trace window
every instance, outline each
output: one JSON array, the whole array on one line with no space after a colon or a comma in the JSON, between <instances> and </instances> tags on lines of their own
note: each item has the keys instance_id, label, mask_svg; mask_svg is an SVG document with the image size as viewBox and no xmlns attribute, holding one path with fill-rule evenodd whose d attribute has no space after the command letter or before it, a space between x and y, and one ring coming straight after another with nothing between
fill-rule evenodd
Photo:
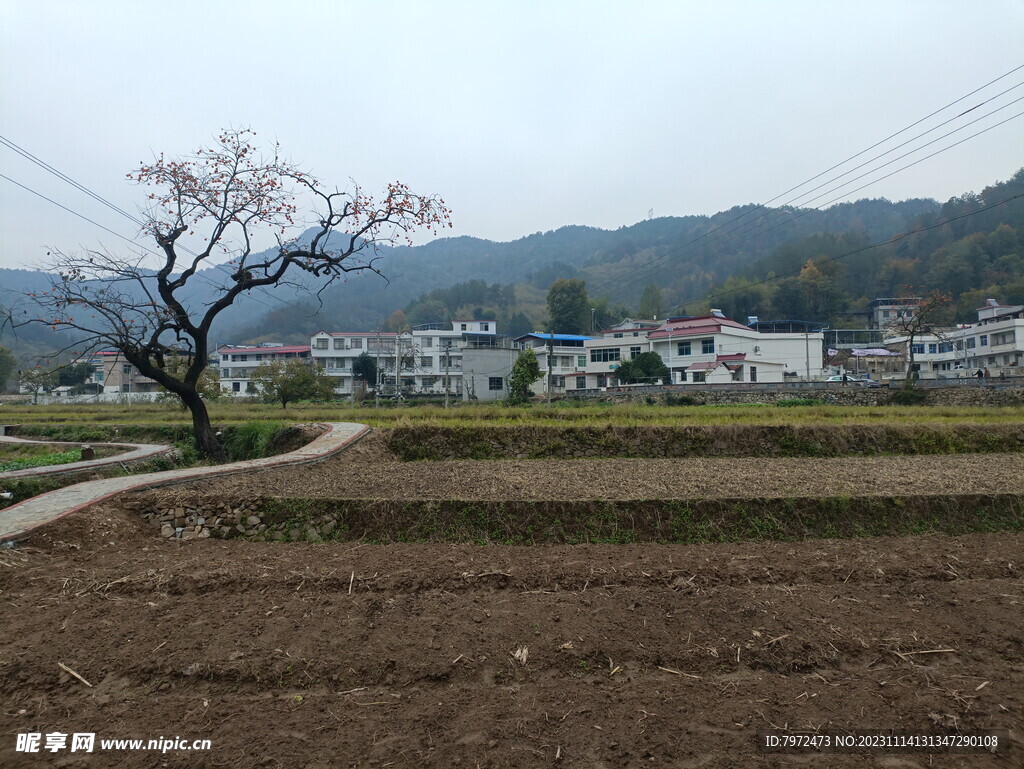
<instances>
[{"instance_id":1,"label":"window","mask_svg":"<svg viewBox=\"0 0 1024 769\"><path fill-rule=\"evenodd\" d=\"M679 342L678 345L677 354L681 356L689 356L692 352L691 345L691 341L685 341L683 342Z\"/></svg>"},{"instance_id":2,"label":"window","mask_svg":"<svg viewBox=\"0 0 1024 769\"><path fill-rule=\"evenodd\" d=\"M342 350L345 348L344 339L338 338L333 340L333 350Z\"/></svg>"},{"instance_id":3,"label":"window","mask_svg":"<svg viewBox=\"0 0 1024 769\"><path fill-rule=\"evenodd\" d=\"M483 322L485 323L481 323L481 330L484 331L489 331L489 323Z\"/></svg>"},{"instance_id":4,"label":"window","mask_svg":"<svg viewBox=\"0 0 1024 769\"><path fill-rule=\"evenodd\" d=\"M623 333L619 332L613 334L613 338L623 338Z\"/></svg>"},{"instance_id":5,"label":"window","mask_svg":"<svg viewBox=\"0 0 1024 769\"><path fill-rule=\"evenodd\" d=\"M256 355L255 356L255 360L258 361L262 361L263 357L262 354L258 354Z\"/></svg>"},{"instance_id":6,"label":"window","mask_svg":"<svg viewBox=\"0 0 1024 769\"><path fill-rule=\"evenodd\" d=\"M232 383L232 391L235 392L240 392L240 382L236 381L235 381L233 382Z\"/></svg>"},{"instance_id":7,"label":"window","mask_svg":"<svg viewBox=\"0 0 1024 769\"><path fill-rule=\"evenodd\" d=\"M981 335L979 339L979 346L988 346L988 335Z\"/></svg>"},{"instance_id":8,"label":"window","mask_svg":"<svg viewBox=\"0 0 1024 769\"><path fill-rule=\"evenodd\" d=\"M757 382L757 367L754 366L750 366L749 370L750 382Z\"/></svg>"},{"instance_id":9,"label":"window","mask_svg":"<svg viewBox=\"0 0 1024 769\"><path fill-rule=\"evenodd\" d=\"M938 343L928 343L928 354L936 354L938 351Z\"/></svg>"},{"instance_id":10,"label":"window","mask_svg":"<svg viewBox=\"0 0 1024 769\"><path fill-rule=\"evenodd\" d=\"M363 349L363 339L350 339L350 347L353 349Z\"/></svg>"},{"instance_id":11,"label":"window","mask_svg":"<svg viewBox=\"0 0 1024 769\"><path fill-rule=\"evenodd\" d=\"M229 369L222 369L221 373L221 377L224 378L228 378L230 375Z\"/></svg>"},{"instance_id":12,"label":"window","mask_svg":"<svg viewBox=\"0 0 1024 769\"><path fill-rule=\"evenodd\" d=\"M572 356L560 356L560 365L565 368L572 368Z\"/></svg>"},{"instance_id":13,"label":"window","mask_svg":"<svg viewBox=\"0 0 1024 769\"><path fill-rule=\"evenodd\" d=\"M422 386L426 388L434 386L435 382L435 377L422 377L421 382Z\"/></svg>"},{"instance_id":14,"label":"window","mask_svg":"<svg viewBox=\"0 0 1024 769\"><path fill-rule=\"evenodd\" d=\"M576 379L576 389L586 389L586 376L577 376Z\"/></svg>"},{"instance_id":15,"label":"window","mask_svg":"<svg viewBox=\"0 0 1024 769\"><path fill-rule=\"evenodd\" d=\"M433 337L423 337L421 340L421 347L425 348L429 348L433 347Z\"/></svg>"},{"instance_id":16,"label":"window","mask_svg":"<svg viewBox=\"0 0 1024 769\"><path fill-rule=\"evenodd\" d=\"M555 388L565 388L565 376L552 376L552 386Z\"/></svg>"},{"instance_id":17,"label":"window","mask_svg":"<svg viewBox=\"0 0 1024 769\"><path fill-rule=\"evenodd\" d=\"M421 367L426 368L431 368L433 364L433 360L432 356L421 356L420 363Z\"/></svg>"},{"instance_id":18,"label":"window","mask_svg":"<svg viewBox=\"0 0 1024 769\"><path fill-rule=\"evenodd\" d=\"M123 364L122 369L123 374L128 375L132 374L131 373L131 365L124 365Z\"/></svg>"},{"instance_id":19,"label":"window","mask_svg":"<svg viewBox=\"0 0 1024 769\"><path fill-rule=\"evenodd\" d=\"M245 362L249 359L247 355L239 355L237 359L241 362Z\"/></svg>"},{"instance_id":20,"label":"window","mask_svg":"<svg viewBox=\"0 0 1024 769\"><path fill-rule=\"evenodd\" d=\"M590 358L591 362L603 362L616 361L620 360L620 352L619 348L603 348L599 349L592 349L590 353Z\"/></svg>"},{"instance_id":21,"label":"window","mask_svg":"<svg viewBox=\"0 0 1024 769\"><path fill-rule=\"evenodd\" d=\"M641 354L641 346L631 346L630 349L630 358L634 358Z\"/></svg>"},{"instance_id":22,"label":"window","mask_svg":"<svg viewBox=\"0 0 1024 769\"><path fill-rule=\"evenodd\" d=\"M702 345L702 354L714 354L715 350L714 339L705 339L701 341Z\"/></svg>"},{"instance_id":23,"label":"window","mask_svg":"<svg viewBox=\"0 0 1024 769\"><path fill-rule=\"evenodd\" d=\"M315 348L317 349L326 350L328 347L328 339L324 338L319 338L315 340Z\"/></svg>"},{"instance_id":24,"label":"window","mask_svg":"<svg viewBox=\"0 0 1024 769\"><path fill-rule=\"evenodd\" d=\"M968 338L966 341L966 348L969 349L974 349L976 345L976 340L973 338Z\"/></svg>"},{"instance_id":25,"label":"window","mask_svg":"<svg viewBox=\"0 0 1024 769\"><path fill-rule=\"evenodd\" d=\"M466 323L462 323L461 325L460 323L460 330L465 331L467 330L467 325Z\"/></svg>"},{"instance_id":26,"label":"window","mask_svg":"<svg viewBox=\"0 0 1024 769\"><path fill-rule=\"evenodd\" d=\"M221 355L223 363L224 362L228 362L229 360L229 355L225 354Z\"/></svg>"},{"instance_id":27,"label":"window","mask_svg":"<svg viewBox=\"0 0 1024 769\"><path fill-rule=\"evenodd\" d=\"M634 336L632 337L637 337L639 336L639 332L638 331L634 331L632 335Z\"/></svg>"},{"instance_id":28,"label":"window","mask_svg":"<svg viewBox=\"0 0 1024 769\"><path fill-rule=\"evenodd\" d=\"M911 349L913 354L924 354L925 350L925 344L912 344Z\"/></svg>"},{"instance_id":29,"label":"window","mask_svg":"<svg viewBox=\"0 0 1024 769\"><path fill-rule=\"evenodd\" d=\"M953 344L950 342L944 342L939 344L938 352L943 353L953 352Z\"/></svg>"},{"instance_id":30,"label":"window","mask_svg":"<svg viewBox=\"0 0 1024 769\"><path fill-rule=\"evenodd\" d=\"M500 391L504 389L503 382L503 377L488 377L488 389L491 391Z\"/></svg>"},{"instance_id":31,"label":"window","mask_svg":"<svg viewBox=\"0 0 1024 769\"><path fill-rule=\"evenodd\" d=\"M693 371L692 374L692 381L696 383L699 382L704 382L706 378L706 371Z\"/></svg>"},{"instance_id":32,"label":"window","mask_svg":"<svg viewBox=\"0 0 1024 769\"><path fill-rule=\"evenodd\" d=\"M586 355L578 355L577 358L577 368L585 368L586 364Z\"/></svg>"}]
</instances>

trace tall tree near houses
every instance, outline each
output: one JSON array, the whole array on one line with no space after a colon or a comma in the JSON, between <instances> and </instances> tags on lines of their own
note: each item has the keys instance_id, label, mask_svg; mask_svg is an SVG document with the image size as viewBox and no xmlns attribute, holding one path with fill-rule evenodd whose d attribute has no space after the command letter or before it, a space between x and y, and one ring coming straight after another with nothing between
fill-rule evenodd
<instances>
[{"instance_id":1,"label":"tall tree near houses","mask_svg":"<svg viewBox=\"0 0 1024 769\"><path fill-rule=\"evenodd\" d=\"M914 347L917 339L925 335L932 335L941 338L943 334L943 329L950 321L952 301L951 294L938 290L923 292L916 291L913 287L905 286L900 289L900 296L914 299L908 299L906 308L886 325L886 330L890 336L905 338L908 356L908 371L904 384L904 388L911 388L917 378Z\"/></svg>"},{"instance_id":2,"label":"tall tree near houses","mask_svg":"<svg viewBox=\"0 0 1024 769\"><path fill-rule=\"evenodd\" d=\"M15 324L44 323L55 329L73 330L88 348L114 347L140 372L179 397L191 412L197 447L201 453L221 462L226 459L197 386L208 361L210 329L217 316L248 291L279 284L302 271L322 281L322 288L352 272L379 271L374 245L407 241L417 229L450 226L450 211L440 197L416 194L400 182L390 183L379 200L356 186L346 191L330 191L319 180L281 157L276 144L264 152L252 143L255 133L247 129L223 130L213 143L179 159L160 156L127 175L130 180L151 190L144 232L157 245L158 257L154 272L151 255L87 251L83 253L50 252L49 271L58 276L47 291L28 297L33 311L16 309L11 319ZM226 260L228 268L210 301L201 307L189 306L184 298L186 287L201 278L199 269ZM278 242L270 251L255 252L253 242L268 231ZM180 375L166 363L171 356L183 357L188 364ZM316 221L311 237L298 241L299 224Z\"/></svg>"},{"instance_id":3,"label":"tall tree near houses","mask_svg":"<svg viewBox=\"0 0 1024 769\"><path fill-rule=\"evenodd\" d=\"M649 283L645 288L642 295L639 306L639 313L640 317L645 319L664 318L665 310L664 302L661 290L655 283Z\"/></svg>"},{"instance_id":4,"label":"tall tree near houses","mask_svg":"<svg viewBox=\"0 0 1024 769\"><path fill-rule=\"evenodd\" d=\"M555 333L582 334L589 327L590 305L584 281L579 279L560 279L552 283L547 294L547 303L550 319L550 327Z\"/></svg>"}]
</instances>

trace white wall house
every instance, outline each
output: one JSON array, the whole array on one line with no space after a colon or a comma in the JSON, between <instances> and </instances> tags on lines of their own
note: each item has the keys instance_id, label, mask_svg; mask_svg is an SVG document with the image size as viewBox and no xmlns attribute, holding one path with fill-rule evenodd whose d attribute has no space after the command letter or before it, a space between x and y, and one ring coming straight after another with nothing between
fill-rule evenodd
<instances>
[{"instance_id":1,"label":"white wall house","mask_svg":"<svg viewBox=\"0 0 1024 769\"><path fill-rule=\"evenodd\" d=\"M379 372L379 385L384 393L395 392L396 387L409 394L444 394L461 395L463 390L463 353L468 348L488 348L496 345L497 325L495 320L457 320L449 323L423 324L400 334L389 332L318 332L311 337L311 350L314 361L323 368L325 373L337 381L335 391L342 395L352 394L355 383L352 368L353 361L364 352L374 358Z\"/></svg>"},{"instance_id":2,"label":"white wall house","mask_svg":"<svg viewBox=\"0 0 1024 769\"><path fill-rule=\"evenodd\" d=\"M222 346L217 351L221 390L233 396L252 396L257 394L255 384L250 378L258 366L282 360L299 358L309 360L311 356L310 347L306 345L287 345L272 343L265 343L257 346Z\"/></svg>"},{"instance_id":3,"label":"white wall house","mask_svg":"<svg viewBox=\"0 0 1024 769\"><path fill-rule=\"evenodd\" d=\"M577 377L586 370L588 358L586 345L597 338L592 336L536 332L532 332L515 338L513 343L519 350L532 349L537 357L543 377L533 385L533 391L539 395L546 395L548 391L549 360L551 389L552 394L563 394L574 385ZM637 331L638 336L643 332Z\"/></svg>"},{"instance_id":4,"label":"white wall house","mask_svg":"<svg viewBox=\"0 0 1024 769\"><path fill-rule=\"evenodd\" d=\"M916 336L912 347L919 378L947 378L972 375L978 371L988 369L990 376L1024 376L1024 305L1003 305L990 298L984 307L978 308L978 323L963 325L936 333ZM900 374L905 375L909 362L908 337L902 336L887 339L885 344L903 353L903 368Z\"/></svg>"},{"instance_id":5,"label":"white wall house","mask_svg":"<svg viewBox=\"0 0 1024 769\"><path fill-rule=\"evenodd\" d=\"M815 379L821 377L823 364L822 350L823 332L791 333L761 333L714 312L709 316L668 319L655 329L610 330L601 337L585 343L586 363L584 370L574 373L569 389L592 389L618 385L615 373L621 362L647 351L656 352L671 371L671 384L780 382L795 379Z\"/></svg>"}]
</instances>

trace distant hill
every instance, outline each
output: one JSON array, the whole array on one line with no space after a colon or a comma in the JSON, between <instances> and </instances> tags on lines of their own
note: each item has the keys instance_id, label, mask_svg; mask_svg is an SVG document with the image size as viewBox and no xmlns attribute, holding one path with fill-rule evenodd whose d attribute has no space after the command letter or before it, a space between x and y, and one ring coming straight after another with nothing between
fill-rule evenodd
<instances>
[{"instance_id":1,"label":"distant hill","mask_svg":"<svg viewBox=\"0 0 1024 769\"><path fill-rule=\"evenodd\" d=\"M635 311L646 285L657 284L668 308L689 307L712 300L736 317L844 312L866 298L891 292L900 283L955 289L956 296L1013 286L1022 279L1020 238L1024 230L1024 202L1018 201L887 247L831 263L830 258L960 212L976 210L995 198L1024 188L1024 171L975 195L970 193L942 204L930 199L903 200L867 199L819 210L738 206L711 216L660 217L613 230L572 225L502 243L469 237L439 239L417 247L379 248L380 268L387 278L365 273L328 287L317 299L314 285L282 285L241 300L224 314L213 333L216 343L265 340L301 341L320 328L358 331L379 328L391 314L433 291L473 281L484 287L479 298L467 297L464 307L483 311L498 308L505 318L526 312L531 322L542 320L544 290L557 278L583 278L592 297ZM821 293L818 304L790 301L801 286L785 286L812 259L824 262L830 289ZM38 289L45 280L41 273L0 269L0 287L13 292ZM213 267L201 273L207 280L195 282L189 300L198 308L214 295L218 272Z\"/></svg>"}]
</instances>

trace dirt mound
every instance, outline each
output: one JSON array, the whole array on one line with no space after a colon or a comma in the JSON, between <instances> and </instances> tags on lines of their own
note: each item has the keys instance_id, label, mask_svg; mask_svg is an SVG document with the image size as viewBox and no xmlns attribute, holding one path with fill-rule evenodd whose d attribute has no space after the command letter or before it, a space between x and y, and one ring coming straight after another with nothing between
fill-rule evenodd
<instances>
[{"instance_id":1,"label":"dirt mound","mask_svg":"<svg viewBox=\"0 0 1024 769\"><path fill-rule=\"evenodd\" d=\"M209 753L60 755L65 766L331 767L718 767L791 765L785 757L761 758L756 747L756 732L775 729L1012 730L1012 752L1002 756L829 756L814 766L1020 767L1024 705L1024 534L728 545L475 547L470 545L281 545L207 540L182 546L143 535L112 510L90 510L34 536L28 547L0 553L4 639L0 661L1 766L39 766L40 756L14 753L14 733L87 731L104 738L179 736L213 741Z\"/></svg>"}]
</instances>

